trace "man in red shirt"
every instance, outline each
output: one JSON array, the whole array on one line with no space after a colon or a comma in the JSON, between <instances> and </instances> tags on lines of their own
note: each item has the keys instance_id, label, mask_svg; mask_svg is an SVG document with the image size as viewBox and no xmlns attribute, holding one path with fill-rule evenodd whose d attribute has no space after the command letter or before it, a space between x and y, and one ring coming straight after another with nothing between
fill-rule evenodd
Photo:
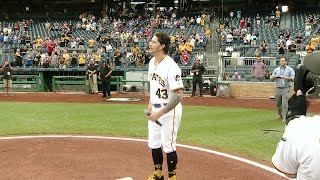
<instances>
[{"instance_id":1,"label":"man in red shirt","mask_svg":"<svg viewBox=\"0 0 320 180\"><path fill-rule=\"evenodd\" d=\"M189 63L189 59L190 55L187 50L184 50L183 55L182 53L182 57L184 65L188 65Z\"/></svg>"},{"instance_id":2,"label":"man in red shirt","mask_svg":"<svg viewBox=\"0 0 320 180\"><path fill-rule=\"evenodd\" d=\"M48 54L50 57L53 51L54 53L55 47L55 46L54 42L50 40L48 44L47 43Z\"/></svg>"}]
</instances>

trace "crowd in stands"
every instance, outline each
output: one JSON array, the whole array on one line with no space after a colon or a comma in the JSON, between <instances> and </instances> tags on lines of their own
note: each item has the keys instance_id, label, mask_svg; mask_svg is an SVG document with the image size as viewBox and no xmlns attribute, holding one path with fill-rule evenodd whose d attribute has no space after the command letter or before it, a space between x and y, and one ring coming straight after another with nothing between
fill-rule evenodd
<instances>
[{"instance_id":1,"label":"crowd in stands","mask_svg":"<svg viewBox=\"0 0 320 180\"><path fill-rule=\"evenodd\" d=\"M220 36L218 42L224 57L237 57L244 58L244 64L230 65L230 60L226 58L224 65L224 80L237 80L241 81L245 80L249 81L253 80L257 81L261 81L267 80L270 75L269 69L275 69L275 64L270 65L270 60L266 61L264 73L263 78L256 78L257 76L248 69L254 64L247 62L256 57L264 60L269 58L277 64L282 56L286 57L288 60L288 66L293 68L300 63L304 55L308 55L320 49L319 43L320 33L320 14L317 12L300 11L296 12L291 12L291 18L287 18L293 23L290 23L290 27L285 25L286 18L282 18L283 15L278 7L269 14L265 12L252 15L246 14L239 11L232 11L221 20L219 26L216 31ZM241 71L238 71L238 66Z\"/></svg>"},{"instance_id":2,"label":"crowd in stands","mask_svg":"<svg viewBox=\"0 0 320 180\"><path fill-rule=\"evenodd\" d=\"M191 57L198 56L204 63L205 59L205 47L210 40L212 32L209 27L210 19L206 13L195 17L177 17L173 10L170 14L159 11L156 17L147 18L140 16L129 19L119 19L106 16L99 18L89 13L81 13L77 21L46 21L44 25L46 32L58 32L52 36L33 36L34 26L38 23L37 20L27 20L17 21L13 27L2 21L0 25L0 46L9 45L14 48L14 60L9 59L14 66L53 68L81 67L86 66L90 60L94 60L97 65L106 60L110 66L124 66L143 67L149 62L151 55L148 50L148 42L154 32L162 30L172 30L170 36L171 43L170 50L170 54L178 64L185 65L192 65ZM189 34L182 30L186 30L191 26L195 26L199 27L200 31ZM79 31L84 32L81 34L91 33L91 35L86 37L79 35ZM183 31L176 31L177 28ZM200 48L201 50L195 54Z\"/></svg>"},{"instance_id":3,"label":"crowd in stands","mask_svg":"<svg viewBox=\"0 0 320 180\"><path fill-rule=\"evenodd\" d=\"M227 52L231 55L233 51L240 51L240 47L256 47L256 52L253 54L248 55L250 56L267 56L268 46L277 47L278 51L278 54L284 54L293 53L297 51L306 51L311 54L315 49L319 48L318 43L320 34L319 21L320 14L312 14L305 16L305 20L302 31L297 32L297 30L291 27L291 29L280 27L281 16L281 12L278 7L275 11L271 11L271 15L265 14L263 15L257 14L253 17L249 15L245 15L241 14L241 11L231 12L229 18L228 16L221 20L219 26L216 30L220 35L220 44L223 50ZM267 32L264 37L261 37L261 32ZM275 34L276 39L269 39Z\"/></svg>"}]
</instances>

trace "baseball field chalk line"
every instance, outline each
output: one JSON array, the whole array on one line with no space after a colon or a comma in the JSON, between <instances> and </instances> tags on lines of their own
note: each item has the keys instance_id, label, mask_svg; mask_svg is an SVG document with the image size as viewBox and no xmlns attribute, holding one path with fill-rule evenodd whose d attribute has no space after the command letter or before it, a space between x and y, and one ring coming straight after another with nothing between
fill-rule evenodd
<instances>
[{"instance_id":1,"label":"baseball field chalk line","mask_svg":"<svg viewBox=\"0 0 320 180\"><path fill-rule=\"evenodd\" d=\"M188 149L195 150L208 153L213 154L224 157L239 161L262 169L286 178L289 179L283 174L279 172L273 168L267 166L247 159L232 155L208 149L192 146L180 144L177 144L178 147L180 147ZM91 136L71 135L36 135L34 136L20 136L4 137L0 137L0 140L22 139L45 138L70 138L91 139L103 139L116 140L127 141L142 142L147 143L147 140L143 139L126 138L118 137L97 136Z\"/></svg>"}]
</instances>

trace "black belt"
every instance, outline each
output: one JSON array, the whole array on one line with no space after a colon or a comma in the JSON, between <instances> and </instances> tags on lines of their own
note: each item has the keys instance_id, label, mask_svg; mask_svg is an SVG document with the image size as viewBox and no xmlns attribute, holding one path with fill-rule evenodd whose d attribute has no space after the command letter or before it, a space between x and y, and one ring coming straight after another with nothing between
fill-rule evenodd
<instances>
[{"instance_id":1,"label":"black belt","mask_svg":"<svg viewBox=\"0 0 320 180\"><path fill-rule=\"evenodd\" d=\"M291 88L290 86L286 87L276 87L280 89Z\"/></svg>"},{"instance_id":2,"label":"black belt","mask_svg":"<svg viewBox=\"0 0 320 180\"><path fill-rule=\"evenodd\" d=\"M167 105L167 103L163 103L165 104L153 104L154 107L157 108L163 107Z\"/></svg>"}]
</instances>

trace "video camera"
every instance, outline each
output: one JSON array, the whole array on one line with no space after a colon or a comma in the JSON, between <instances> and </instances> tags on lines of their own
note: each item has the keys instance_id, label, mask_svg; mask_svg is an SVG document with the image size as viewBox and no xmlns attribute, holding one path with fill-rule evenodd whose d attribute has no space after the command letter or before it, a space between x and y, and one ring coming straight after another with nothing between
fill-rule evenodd
<instances>
[{"instance_id":1,"label":"video camera","mask_svg":"<svg viewBox=\"0 0 320 180\"><path fill-rule=\"evenodd\" d=\"M298 96L294 94L289 98L288 103L288 111L286 115L286 125L292 120L302 115L306 115L307 109L307 99L315 99L320 98L320 53L313 53L315 54L308 55L305 59L303 65L299 64L295 69L294 90L296 92L299 90L301 90L303 94Z\"/></svg>"},{"instance_id":2,"label":"video camera","mask_svg":"<svg viewBox=\"0 0 320 180\"><path fill-rule=\"evenodd\" d=\"M313 53L305 58L303 65L300 64L296 67L295 72L294 87L294 91L297 92L297 90L301 90L305 96L306 95L308 98L313 99L320 98L320 53Z\"/></svg>"}]
</instances>

